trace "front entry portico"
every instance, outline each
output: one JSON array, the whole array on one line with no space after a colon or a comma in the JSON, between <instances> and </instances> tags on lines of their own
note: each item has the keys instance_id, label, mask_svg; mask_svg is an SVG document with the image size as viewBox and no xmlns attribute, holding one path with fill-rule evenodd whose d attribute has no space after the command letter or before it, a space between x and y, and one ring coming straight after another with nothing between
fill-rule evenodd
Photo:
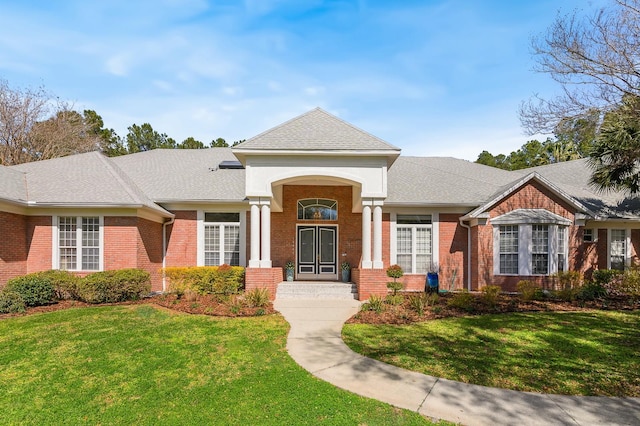
<instances>
[{"instance_id":1,"label":"front entry portico","mask_svg":"<svg viewBox=\"0 0 640 426\"><path fill-rule=\"evenodd\" d=\"M337 226L319 226L299 225L297 229L297 244L296 275L298 280L338 280L337 250Z\"/></svg>"}]
</instances>

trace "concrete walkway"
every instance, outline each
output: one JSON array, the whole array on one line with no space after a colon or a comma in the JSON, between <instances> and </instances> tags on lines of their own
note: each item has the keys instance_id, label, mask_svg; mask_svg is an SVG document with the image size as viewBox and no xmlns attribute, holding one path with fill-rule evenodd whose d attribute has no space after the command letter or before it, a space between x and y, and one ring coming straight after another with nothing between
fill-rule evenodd
<instances>
[{"instance_id":1,"label":"concrete walkway","mask_svg":"<svg viewBox=\"0 0 640 426\"><path fill-rule=\"evenodd\" d=\"M359 310L360 302L354 300L298 299L281 299L274 303L275 308L281 312L291 327L287 343L288 352L297 363L317 377L351 392L414 411L431 418L447 420L469 426L474 425L640 425L640 398L578 397L521 392L471 385L433 377L409 371L361 356L350 350L342 341L341 330L345 321Z\"/></svg>"}]
</instances>

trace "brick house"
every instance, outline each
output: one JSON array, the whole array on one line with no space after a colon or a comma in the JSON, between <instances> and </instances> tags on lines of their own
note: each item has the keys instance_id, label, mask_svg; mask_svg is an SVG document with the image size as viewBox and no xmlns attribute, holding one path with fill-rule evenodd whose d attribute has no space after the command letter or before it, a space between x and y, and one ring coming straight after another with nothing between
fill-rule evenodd
<instances>
[{"instance_id":1,"label":"brick house","mask_svg":"<svg viewBox=\"0 0 640 426\"><path fill-rule=\"evenodd\" d=\"M0 166L0 286L13 276L49 269L68 269L80 273L129 267L143 268L152 274L153 291L166 290L161 267L229 264L246 266L246 288L266 287L272 290L283 280L283 267L288 261L295 262L295 280L339 281L341 262L348 262L361 299L386 292L386 267L397 263L403 267L405 289L423 289L427 270L439 268L441 288L476 290L487 284L498 284L506 291L513 291L518 280L531 279L547 287L557 271L576 270L588 274L594 269L628 267L640 248L640 203L617 192L599 193L589 186L590 170L585 159L511 172L452 158L402 156L397 148L317 108L233 147L198 150L156 150L111 158L95 152L8 167Z\"/></svg>"}]
</instances>

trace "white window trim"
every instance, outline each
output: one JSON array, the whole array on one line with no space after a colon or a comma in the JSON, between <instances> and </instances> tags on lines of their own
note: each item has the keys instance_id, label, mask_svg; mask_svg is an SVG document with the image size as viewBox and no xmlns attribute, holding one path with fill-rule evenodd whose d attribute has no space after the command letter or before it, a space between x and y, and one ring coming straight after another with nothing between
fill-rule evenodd
<instances>
[{"instance_id":1,"label":"white window trim","mask_svg":"<svg viewBox=\"0 0 640 426\"><path fill-rule=\"evenodd\" d=\"M586 228L582 231L584 232L589 231L592 233L592 241L585 241L583 235L583 243L588 244L592 244L597 242L598 240L598 229L596 228Z\"/></svg>"},{"instance_id":2,"label":"white window trim","mask_svg":"<svg viewBox=\"0 0 640 426\"><path fill-rule=\"evenodd\" d=\"M237 212L227 209L209 209L205 210L197 210L197 266L205 266L205 213L235 213ZM245 267L246 267L246 211L239 211L239 238L240 242L239 265ZM238 222L207 222L208 225L224 226L229 225L238 224ZM222 252L224 245L224 230L222 227L220 235L221 237L221 261L224 261L224 255L223 257Z\"/></svg>"},{"instance_id":3,"label":"white window trim","mask_svg":"<svg viewBox=\"0 0 640 426\"><path fill-rule=\"evenodd\" d=\"M439 213L437 212L408 210L401 210L390 213L390 232L389 236L390 240L390 264L397 264L397 215L431 215L432 243L431 251L432 259L432 263L436 263L440 266L439 257ZM405 275L425 275L420 273L405 272ZM412 256L412 270L415 270L415 256ZM415 239L411 241L414 246L415 244ZM412 247L413 253L415 253L415 251ZM414 225L406 225L409 226L416 226Z\"/></svg>"},{"instance_id":4,"label":"white window trim","mask_svg":"<svg viewBox=\"0 0 640 426\"><path fill-rule=\"evenodd\" d=\"M69 271L78 272L86 271L81 268L82 264L82 217L98 217L99 221L99 269L95 270L86 270L89 271L104 271L104 216L87 214L88 215L56 215L52 216L52 228L53 232L52 239L52 269L60 269L59 231L59 217L74 217L76 221L77 266L81 267L77 269L68 269Z\"/></svg>"},{"instance_id":5,"label":"white window trim","mask_svg":"<svg viewBox=\"0 0 640 426\"><path fill-rule=\"evenodd\" d=\"M564 225L546 224L541 224L548 226L549 238L549 247L548 258L549 269L548 274L533 274L532 237L532 224L513 224L518 226L518 276L548 276L558 272L558 264L557 260L558 254L558 226ZM493 225L493 243L494 275L501 276L515 276L511 274L500 273L500 239L499 224ZM564 256L565 261L564 270L568 270L568 229L565 233L564 247L565 251Z\"/></svg>"},{"instance_id":6,"label":"white window trim","mask_svg":"<svg viewBox=\"0 0 640 426\"><path fill-rule=\"evenodd\" d=\"M627 269L631 264L631 229L627 228L619 227L621 228L611 228L607 229L607 269L611 269L611 235L613 230L625 230L625 245L624 264Z\"/></svg>"}]
</instances>

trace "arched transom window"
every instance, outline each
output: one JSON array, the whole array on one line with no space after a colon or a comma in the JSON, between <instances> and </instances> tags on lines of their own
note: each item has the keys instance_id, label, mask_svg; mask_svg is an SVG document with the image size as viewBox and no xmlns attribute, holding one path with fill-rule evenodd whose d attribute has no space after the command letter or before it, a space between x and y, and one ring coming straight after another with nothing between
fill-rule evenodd
<instances>
[{"instance_id":1,"label":"arched transom window","mask_svg":"<svg viewBox=\"0 0 640 426\"><path fill-rule=\"evenodd\" d=\"M337 220L338 213L337 210L337 201L328 199L323 199L314 198L310 199L303 199L298 201L298 220L324 220L328 221L333 220Z\"/></svg>"}]
</instances>

